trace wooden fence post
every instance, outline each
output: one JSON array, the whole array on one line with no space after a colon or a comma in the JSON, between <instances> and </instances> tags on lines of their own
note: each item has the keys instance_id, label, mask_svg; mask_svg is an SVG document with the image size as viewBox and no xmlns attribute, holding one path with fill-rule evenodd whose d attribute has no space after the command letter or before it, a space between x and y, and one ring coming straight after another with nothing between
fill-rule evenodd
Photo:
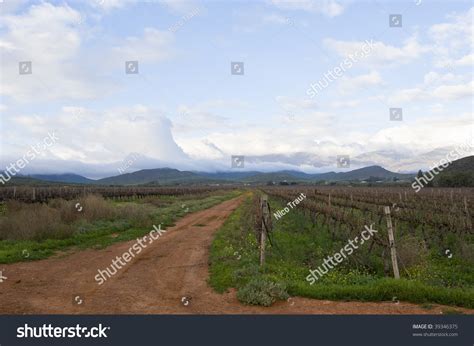
<instances>
[{"instance_id":1,"label":"wooden fence post","mask_svg":"<svg viewBox=\"0 0 474 346\"><path fill-rule=\"evenodd\" d=\"M464 200L464 206L466 217L467 222L467 226L472 230L472 224L470 215L468 207L467 197L465 195Z\"/></svg>"},{"instance_id":2,"label":"wooden fence post","mask_svg":"<svg viewBox=\"0 0 474 346\"><path fill-rule=\"evenodd\" d=\"M262 215L262 221L260 239L260 266L263 266L265 262L265 252L266 238L268 229L267 228L269 225L269 221L270 217L268 205L268 196L266 195L262 195L260 204Z\"/></svg>"},{"instance_id":3,"label":"wooden fence post","mask_svg":"<svg viewBox=\"0 0 474 346\"><path fill-rule=\"evenodd\" d=\"M390 207L385 205L384 210L387 220L387 227L389 240L389 244L391 253L391 257L392 265L393 270L395 279L399 279L400 278L398 265L397 258L395 242L394 237L393 229L390 212Z\"/></svg>"}]
</instances>

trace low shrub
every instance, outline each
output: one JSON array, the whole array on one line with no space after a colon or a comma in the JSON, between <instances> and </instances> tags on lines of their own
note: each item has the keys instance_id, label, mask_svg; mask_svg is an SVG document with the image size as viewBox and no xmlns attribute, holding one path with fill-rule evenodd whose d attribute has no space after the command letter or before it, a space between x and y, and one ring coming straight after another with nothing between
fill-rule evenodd
<instances>
[{"instance_id":1,"label":"low shrub","mask_svg":"<svg viewBox=\"0 0 474 346\"><path fill-rule=\"evenodd\" d=\"M62 223L59 211L44 204L33 204L24 209L15 209L9 213L8 217L4 217L0 218L0 240L29 240L27 239L40 240L50 238L56 238L58 239L65 238L73 234L74 231L72 227Z\"/></svg>"},{"instance_id":2,"label":"low shrub","mask_svg":"<svg viewBox=\"0 0 474 346\"><path fill-rule=\"evenodd\" d=\"M271 281L263 277L259 277L253 279L246 285L238 290L237 295L238 300L244 304L253 305L270 306L277 300L285 300L289 298L289 296L286 290L286 286L284 284Z\"/></svg>"}]
</instances>

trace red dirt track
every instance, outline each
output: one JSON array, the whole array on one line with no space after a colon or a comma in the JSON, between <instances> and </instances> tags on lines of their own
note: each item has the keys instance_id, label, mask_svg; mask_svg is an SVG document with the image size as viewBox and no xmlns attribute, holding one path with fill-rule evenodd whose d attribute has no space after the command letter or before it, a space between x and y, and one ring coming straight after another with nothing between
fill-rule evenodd
<instances>
[{"instance_id":1,"label":"red dirt track","mask_svg":"<svg viewBox=\"0 0 474 346\"><path fill-rule=\"evenodd\" d=\"M0 265L7 280L0 284L0 314L7 314L272 314L440 314L444 307L435 305L430 311L409 303L380 302L376 303L348 302L338 302L300 298L295 297L286 302L279 302L268 308L242 305L237 299L234 290L224 294L217 294L207 283L209 250L214 234L233 210L237 208L244 198L238 197L202 211L190 214L181 219L139 254L115 275L99 286L94 278L98 269L105 269L116 256L122 256L136 241L113 244L105 249L79 251L39 261L24 262L8 265ZM75 295L79 296L83 303L78 305L74 300ZM473 314L473 310L457 308L457 310Z\"/></svg>"}]
</instances>

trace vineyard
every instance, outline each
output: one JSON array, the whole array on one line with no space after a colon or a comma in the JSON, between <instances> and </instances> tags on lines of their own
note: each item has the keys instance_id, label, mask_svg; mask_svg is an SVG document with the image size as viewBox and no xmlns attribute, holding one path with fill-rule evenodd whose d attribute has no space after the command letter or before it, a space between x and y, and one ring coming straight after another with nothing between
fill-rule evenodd
<instances>
[{"instance_id":1,"label":"vineyard","mask_svg":"<svg viewBox=\"0 0 474 346\"><path fill-rule=\"evenodd\" d=\"M441 303L470 307L474 307L474 256L473 209L474 189L454 189L426 188L418 193L408 188L327 187L267 187L255 194L254 202L248 201L234 221L242 224L239 228L225 227L214 243L211 281L216 289L220 290L235 287L244 292L255 290L253 298L242 300L249 303L266 305L254 296L264 288L275 284L286 289L289 294L325 299L360 300L404 300L426 304ZM340 250L347 241L360 235L366 225L378 231L372 238L358 248L340 264L311 286L305 279L311 269L318 268L326 257ZM265 266L258 266L259 243L255 238L255 220L260 223L258 201L260 193L268 194L270 202L273 228L267 250ZM393 261L396 257L400 279L394 279ZM290 206L290 202L302 195L306 197L296 205ZM388 227L392 229L395 241L389 242ZM232 256L232 250L242 255L238 262ZM276 212L287 207L287 213Z\"/></svg>"},{"instance_id":2,"label":"vineyard","mask_svg":"<svg viewBox=\"0 0 474 346\"><path fill-rule=\"evenodd\" d=\"M46 258L60 251L72 248L102 248L118 242L134 239L147 233L154 225L171 226L179 219L190 213L209 208L239 195L240 191L225 189L215 189L211 187L163 188L117 187L34 187L0 188L0 194L4 200L0 202L0 263L9 263ZM26 251L28 256L23 256Z\"/></svg>"},{"instance_id":3,"label":"vineyard","mask_svg":"<svg viewBox=\"0 0 474 346\"><path fill-rule=\"evenodd\" d=\"M246 189L243 203L233 212L215 236L210 253L210 284L218 293L236 287L239 300L245 304L269 306L278 300L288 300L292 295L319 299L371 301L406 301L423 304L428 309L433 303L470 308L474 308L474 248L473 215L474 189L425 188L417 194L411 188L395 187L295 186L266 186L259 189ZM42 259L71 248L104 248L114 243L134 239L146 233L154 224L169 227L187 214L208 208L243 194L229 185L225 188L213 186L170 187L58 186L39 187L25 186L0 187L0 264ZM340 250L349 240L358 237L367 226L376 230L372 237L357 247L339 264L310 284L307 278L311 270L321 267L326 258ZM262 244L262 234L269 233Z\"/></svg>"},{"instance_id":4,"label":"vineyard","mask_svg":"<svg viewBox=\"0 0 474 346\"><path fill-rule=\"evenodd\" d=\"M93 186L89 185L87 186L15 186L0 187L0 201L15 200L25 202L45 202L55 198L59 198L69 200L90 195L99 195L105 198L117 198L115 199L134 197L138 198L148 196L172 195L177 196L192 195L226 189L226 187L218 186L202 186L174 187L139 187L135 186L131 187L125 186Z\"/></svg>"},{"instance_id":5,"label":"vineyard","mask_svg":"<svg viewBox=\"0 0 474 346\"><path fill-rule=\"evenodd\" d=\"M384 212L384 207L390 207L391 217L394 221L396 233L399 237L409 235L420 238L425 249L431 249L435 247L450 246L448 238L454 234L460 241L469 235L473 236L473 220L474 206L469 204L469 200L473 201L474 189L427 189L417 194L413 190L390 188L381 189L357 188L330 188L320 189L265 189L266 193L282 201L289 201L302 192L308 197L299 206L303 209L305 214L315 222L317 218L330 227L332 237L336 238L341 236L346 237L360 232L365 225L374 224L377 229L386 229L386 222ZM388 243L385 239L375 238L374 243L387 247Z\"/></svg>"}]
</instances>

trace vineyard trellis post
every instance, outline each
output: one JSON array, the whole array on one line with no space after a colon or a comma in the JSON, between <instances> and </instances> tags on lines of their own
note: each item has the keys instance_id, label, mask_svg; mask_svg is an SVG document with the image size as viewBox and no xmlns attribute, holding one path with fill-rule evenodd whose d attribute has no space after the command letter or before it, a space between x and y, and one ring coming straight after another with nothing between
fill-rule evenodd
<instances>
[{"instance_id":1,"label":"vineyard trellis post","mask_svg":"<svg viewBox=\"0 0 474 346\"><path fill-rule=\"evenodd\" d=\"M271 219L269 206L268 201L268 196L265 194L263 194L260 199L260 205L262 218L260 234L260 266L263 266L265 262L265 247L267 235L270 231Z\"/></svg>"},{"instance_id":2,"label":"vineyard trellis post","mask_svg":"<svg viewBox=\"0 0 474 346\"><path fill-rule=\"evenodd\" d=\"M466 223L467 227L471 230L472 230L472 224L470 215L468 207L468 203L466 195L464 198L464 206L466 217L467 222Z\"/></svg>"},{"instance_id":3,"label":"vineyard trellis post","mask_svg":"<svg viewBox=\"0 0 474 346\"><path fill-rule=\"evenodd\" d=\"M392 219L391 221L390 207L385 205L384 210L387 220L387 228L389 241L389 245L391 253L391 257L392 265L393 270L395 279L399 279L400 277L397 259L397 256L394 235L393 230Z\"/></svg>"}]
</instances>

